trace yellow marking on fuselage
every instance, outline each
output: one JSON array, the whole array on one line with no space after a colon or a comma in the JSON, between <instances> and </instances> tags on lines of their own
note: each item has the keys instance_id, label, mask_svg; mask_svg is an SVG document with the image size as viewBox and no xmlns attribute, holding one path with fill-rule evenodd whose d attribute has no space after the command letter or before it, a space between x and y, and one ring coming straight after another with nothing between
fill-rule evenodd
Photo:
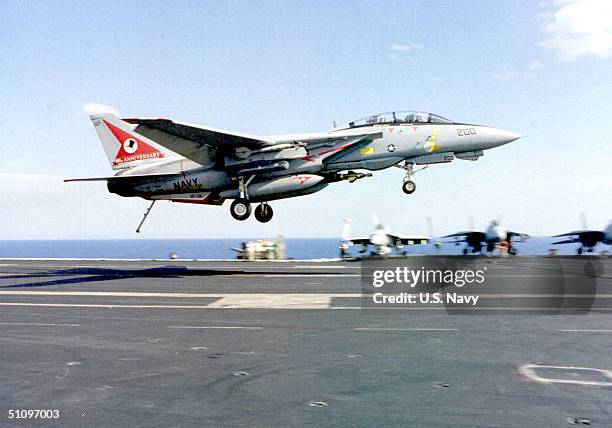
<instances>
[{"instance_id":1,"label":"yellow marking on fuselage","mask_svg":"<svg viewBox=\"0 0 612 428\"><path fill-rule=\"evenodd\" d=\"M431 135L428 139L429 141L425 144L425 148L427 152L433 152L441 149L441 147L436 144L436 139L438 131L439 130L435 127Z\"/></svg>"}]
</instances>

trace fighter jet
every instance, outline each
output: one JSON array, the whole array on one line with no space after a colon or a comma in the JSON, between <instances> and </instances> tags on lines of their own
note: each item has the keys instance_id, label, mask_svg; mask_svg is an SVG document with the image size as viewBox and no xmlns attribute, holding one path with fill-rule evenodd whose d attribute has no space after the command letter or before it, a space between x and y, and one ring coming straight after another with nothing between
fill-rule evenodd
<instances>
[{"instance_id":1,"label":"fighter jet","mask_svg":"<svg viewBox=\"0 0 612 428\"><path fill-rule=\"evenodd\" d=\"M345 258L351 245L360 245L359 252L363 254L367 251L369 247L373 247L372 253L376 255L385 256L391 254L394 249L401 253L405 245L410 245L427 244L430 238L425 236L415 235L405 235L392 232L380 222L376 214L372 214L372 219L376 229L367 237L349 237L350 226L353 220L345 218L342 235L342 240L340 245L341 257Z\"/></svg>"},{"instance_id":2,"label":"fighter jet","mask_svg":"<svg viewBox=\"0 0 612 428\"><path fill-rule=\"evenodd\" d=\"M471 250L471 253L483 252L482 249L486 244L486 252L492 252L496 245L505 241L509 244L508 253L513 255L517 254L517 250L512 244L515 242L522 242L530 236L527 233L507 231L499 225L499 221L493 220L485 232L475 231L468 231L460 232L445 236L442 238L455 238L454 241L458 246L462 241L466 244L462 254L467 255Z\"/></svg>"},{"instance_id":3,"label":"fighter jet","mask_svg":"<svg viewBox=\"0 0 612 428\"><path fill-rule=\"evenodd\" d=\"M163 200L186 203L220 205L227 199L231 199L230 213L237 220L245 220L251 215L251 204L256 203L255 218L263 223L271 221L273 214L269 201L315 193L333 183L345 180L351 182L372 175L368 172L396 166L405 171L402 190L409 195L417 188L412 180L417 164L426 167L432 164L452 162L455 158L475 161L483 155L483 151L509 143L522 136L497 128L453 122L435 114L414 112L393 112L373 115L326 132L285 135L258 136L223 130L162 118L135 118L121 119L110 113L90 116L111 166L118 173L105 177L72 179L67 181L106 181L109 192L127 197L139 197L152 201L137 232L156 201Z\"/></svg>"},{"instance_id":4,"label":"fighter jet","mask_svg":"<svg viewBox=\"0 0 612 428\"><path fill-rule=\"evenodd\" d=\"M569 238L561 241L553 242L554 245L576 243L581 244L576 253L579 255L585 251L591 253L594 251L594 247L599 243L607 245L612 245L612 220L604 231L587 230L586 223L583 218L583 226L584 230L580 230L554 236L555 238L560 237L567 237Z\"/></svg>"}]
</instances>

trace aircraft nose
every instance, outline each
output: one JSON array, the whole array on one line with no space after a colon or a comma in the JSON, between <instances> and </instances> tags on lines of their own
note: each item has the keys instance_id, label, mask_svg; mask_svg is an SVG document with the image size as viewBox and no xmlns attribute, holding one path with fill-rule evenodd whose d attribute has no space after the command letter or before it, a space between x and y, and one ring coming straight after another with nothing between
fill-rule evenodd
<instances>
[{"instance_id":1,"label":"aircraft nose","mask_svg":"<svg viewBox=\"0 0 612 428\"><path fill-rule=\"evenodd\" d=\"M509 131L501 129L495 128L489 128L489 132L487 132L487 143L492 147L496 147L507 144L516 140L523 137L522 135Z\"/></svg>"}]
</instances>

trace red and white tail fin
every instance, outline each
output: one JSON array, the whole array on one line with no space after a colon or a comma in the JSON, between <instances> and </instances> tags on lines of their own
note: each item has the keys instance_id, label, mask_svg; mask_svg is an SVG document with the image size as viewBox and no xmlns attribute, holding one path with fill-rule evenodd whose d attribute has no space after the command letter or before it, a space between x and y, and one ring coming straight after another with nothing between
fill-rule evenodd
<instances>
[{"instance_id":1,"label":"red and white tail fin","mask_svg":"<svg viewBox=\"0 0 612 428\"><path fill-rule=\"evenodd\" d=\"M147 163L157 162L174 158L180 158L180 155L173 152L151 140L133 131L135 126L128 123L120 119L113 114L109 113L98 115L94 115L90 116L98 136L101 142L105 152L113 169L124 169Z\"/></svg>"}]
</instances>

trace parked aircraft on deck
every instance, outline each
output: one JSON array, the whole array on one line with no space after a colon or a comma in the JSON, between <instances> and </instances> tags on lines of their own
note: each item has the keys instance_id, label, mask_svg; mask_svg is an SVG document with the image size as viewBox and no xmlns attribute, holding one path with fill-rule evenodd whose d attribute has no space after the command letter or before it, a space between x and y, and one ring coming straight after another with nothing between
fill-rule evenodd
<instances>
[{"instance_id":1,"label":"parked aircraft on deck","mask_svg":"<svg viewBox=\"0 0 612 428\"><path fill-rule=\"evenodd\" d=\"M577 250L577 254L581 254L584 252L592 253L594 251L594 247L599 243L607 245L612 245L612 220L608 225L604 231L589 230L586 225L586 222L583 216L583 230L579 230L554 236L555 237L565 237L566 239L552 243L555 245L579 243L580 245Z\"/></svg>"},{"instance_id":2,"label":"parked aircraft on deck","mask_svg":"<svg viewBox=\"0 0 612 428\"><path fill-rule=\"evenodd\" d=\"M476 231L464 231L445 236L442 238L454 238L454 242L458 245L462 242L466 244L462 254L466 255L470 252L472 253L483 252L483 246L487 252L492 252L497 244L501 244L505 241L508 246L508 253L513 255L517 253L516 249L512 244L516 242L521 242L531 236L525 233L510 231L504 229L495 219L484 232Z\"/></svg>"},{"instance_id":3,"label":"parked aircraft on deck","mask_svg":"<svg viewBox=\"0 0 612 428\"><path fill-rule=\"evenodd\" d=\"M340 246L341 253L341 257L345 257L348 253L348 249L353 245L359 245L359 252L363 254L371 247L373 254L383 256L390 255L393 251L402 252L405 246L413 245L426 244L430 241L430 237L419 235L409 235L392 232L380 222L377 215L373 213L372 217L375 227L374 231L368 236L360 237L349 237L350 227L352 223L352 219L345 219L343 225L342 238Z\"/></svg>"}]
</instances>

